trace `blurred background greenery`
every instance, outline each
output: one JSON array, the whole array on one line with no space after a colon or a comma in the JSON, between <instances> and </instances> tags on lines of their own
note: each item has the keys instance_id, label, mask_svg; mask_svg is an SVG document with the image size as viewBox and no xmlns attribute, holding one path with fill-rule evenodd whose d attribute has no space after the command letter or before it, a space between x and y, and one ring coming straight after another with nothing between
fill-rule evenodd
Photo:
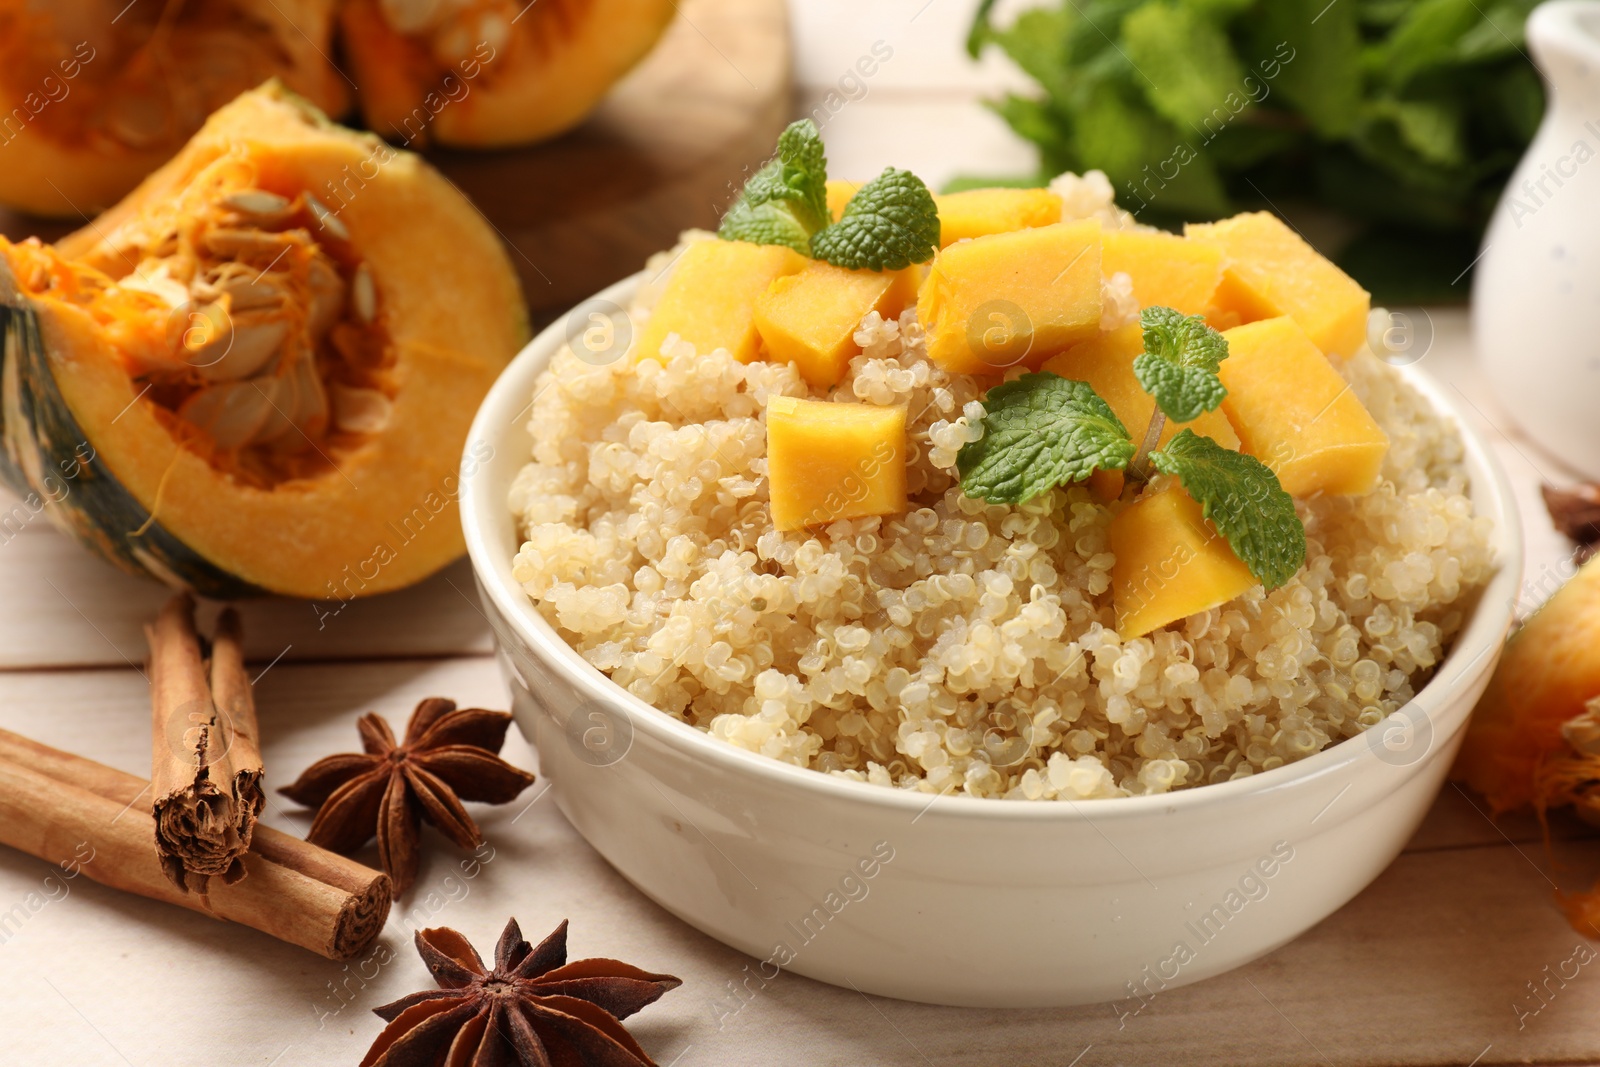
<instances>
[{"instance_id":1,"label":"blurred background greenery","mask_svg":"<svg viewBox=\"0 0 1600 1067\"><path fill-rule=\"evenodd\" d=\"M1119 202L1145 223L1166 226L1257 208L1280 211L1385 302L1464 301L1479 240L1502 187L1537 128L1544 106L1544 89L1524 46L1523 25L1536 0L1052 0L1000 26L993 17L994 0L981 0L969 35L968 51L999 47L1037 83L1037 92L1008 94L990 104L1014 130L1039 148L1040 172L1032 175L973 175L952 185L1037 184L1062 171L1100 169L1113 181Z\"/></svg>"}]
</instances>

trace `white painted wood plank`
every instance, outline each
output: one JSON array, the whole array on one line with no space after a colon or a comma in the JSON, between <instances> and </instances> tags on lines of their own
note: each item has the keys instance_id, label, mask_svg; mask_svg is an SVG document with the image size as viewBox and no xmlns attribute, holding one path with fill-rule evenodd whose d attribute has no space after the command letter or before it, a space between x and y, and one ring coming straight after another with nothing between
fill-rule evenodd
<instances>
[{"instance_id":1,"label":"white painted wood plank","mask_svg":"<svg viewBox=\"0 0 1600 1067\"><path fill-rule=\"evenodd\" d=\"M977 0L796 0L789 5L793 36L798 45L795 61L795 80L803 90L851 89L855 82L848 72L864 73L856 64L864 57L891 53L888 59L864 79L870 91L976 95L1005 88L1026 89L1030 83L1012 63L990 47L976 63L965 54L965 42ZM998 5L999 22L1030 3L1009 2Z\"/></svg>"},{"instance_id":2,"label":"white painted wood plank","mask_svg":"<svg viewBox=\"0 0 1600 1067\"><path fill-rule=\"evenodd\" d=\"M0 546L0 590L5 590L0 615L0 668L141 665L147 652L142 627L171 593L159 584L122 573L51 528L30 529ZM479 607L470 567L462 560L411 589L376 597L320 602L275 598L241 602L248 656L254 661L357 658L485 654L493 649L488 625ZM201 613L202 624L208 627L217 608L208 606Z\"/></svg>"},{"instance_id":3,"label":"white painted wood plank","mask_svg":"<svg viewBox=\"0 0 1600 1067\"><path fill-rule=\"evenodd\" d=\"M728 983L743 981L747 959L699 935L647 902L580 840L537 784L519 802L500 808L474 807L494 855L475 878L466 878L457 852L433 833L419 885L396 913L372 962L349 970L256 934L83 882L50 882L51 867L9 850L0 850L0 915L17 915L0 932L0 979L8 993L5 1019L29 1022L7 1030L7 1062L159 1065L215 1063L352 1064L382 1027L368 1009L429 983L408 942L419 925L456 925L486 949L509 914L534 935L570 917L575 953L612 955L684 977L685 985L636 1018L632 1029L662 1064L1070 1064L1171 1064L1241 1064L1464 1064L1489 1047L1480 1064L1587 1061L1600 1056L1600 1033L1589 1023L1600 1005L1592 964L1541 1003L1524 986L1570 958L1577 940L1555 909L1543 851L1503 844L1408 854L1348 907L1291 945L1243 970L1148 1000L1055 1011L984 1012L943 1009L872 998L785 974L725 1018ZM377 708L399 727L417 698L434 693L499 707L507 697L491 660L419 664L279 665L261 681L262 737L269 782L280 785L321 755L352 748L356 714ZM129 670L83 674L17 673L0 676L0 725L140 773L148 760L143 681ZM1587 841L1558 845L1562 885L1581 886L1600 871L1600 851ZM280 829L303 834L308 817L275 797L264 819ZM230 1022L203 1030L193 1005L199 994ZM514 734L506 758L531 767L535 757ZM1515 1004L1538 1011L1518 1030ZM1251 907L1281 907L1271 893Z\"/></svg>"},{"instance_id":4,"label":"white painted wood plank","mask_svg":"<svg viewBox=\"0 0 1600 1067\"><path fill-rule=\"evenodd\" d=\"M1002 176L1032 174L1038 166L1035 150L1015 136L999 117L973 98L937 99L869 98L838 103L824 92L805 90L797 99L797 113L817 118L827 146L831 176L860 181L876 176L888 165L913 171L935 190L959 175Z\"/></svg>"}]
</instances>

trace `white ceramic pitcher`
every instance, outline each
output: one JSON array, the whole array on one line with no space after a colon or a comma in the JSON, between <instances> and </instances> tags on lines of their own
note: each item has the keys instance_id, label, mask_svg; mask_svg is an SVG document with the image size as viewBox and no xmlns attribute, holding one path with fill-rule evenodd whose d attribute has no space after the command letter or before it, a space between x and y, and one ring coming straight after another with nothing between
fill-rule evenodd
<instances>
[{"instance_id":1,"label":"white ceramic pitcher","mask_svg":"<svg viewBox=\"0 0 1600 1067\"><path fill-rule=\"evenodd\" d=\"M1486 235L1473 286L1473 326L1478 354L1503 406L1531 438L1589 476L1600 480L1600 0L1553 0L1535 9L1527 24L1527 42L1548 89L1547 111L1537 134L1505 190Z\"/></svg>"}]
</instances>

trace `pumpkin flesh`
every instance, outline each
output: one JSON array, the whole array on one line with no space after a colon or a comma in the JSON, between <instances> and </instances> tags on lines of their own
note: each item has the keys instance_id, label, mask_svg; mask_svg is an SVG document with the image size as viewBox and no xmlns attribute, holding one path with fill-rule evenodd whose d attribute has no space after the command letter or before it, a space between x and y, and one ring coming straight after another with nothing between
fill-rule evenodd
<instances>
[{"instance_id":1,"label":"pumpkin flesh","mask_svg":"<svg viewBox=\"0 0 1600 1067\"><path fill-rule=\"evenodd\" d=\"M286 594L340 599L410 584L461 553L454 500L461 447L476 405L527 333L516 278L494 233L458 192L418 159L335 126L279 88L251 92L217 113L185 150L111 213L51 249L32 243L5 247L1 298L33 309L54 390L108 475L202 562L253 587ZM318 197L348 172L372 175L336 210ZM147 532L100 529L97 536L136 541ZM212 399L220 388L242 394L238 406ZM278 347L261 357L263 327ZM263 217L239 205L274 208Z\"/></svg>"},{"instance_id":2,"label":"pumpkin flesh","mask_svg":"<svg viewBox=\"0 0 1600 1067\"><path fill-rule=\"evenodd\" d=\"M127 5L125 0L40 3L36 0L0 0L0 136L6 150L6 166L0 169L0 202L43 216L81 217L109 206L183 146L213 110L274 75L325 110L339 115L349 106L349 87L329 61L336 3L331 0L171 0L165 3Z\"/></svg>"},{"instance_id":3,"label":"pumpkin flesh","mask_svg":"<svg viewBox=\"0 0 1600 1067\"><path fill-rule=\"evenodd\" d=\"M400 144L478 147L509 146L550 138L574 126L591 112L610 87L647 54L677 10L672 0L438 0L349 0L339 14L342 39L358 85L360 106L368 127Z\"/></svg>"}]
</instances>

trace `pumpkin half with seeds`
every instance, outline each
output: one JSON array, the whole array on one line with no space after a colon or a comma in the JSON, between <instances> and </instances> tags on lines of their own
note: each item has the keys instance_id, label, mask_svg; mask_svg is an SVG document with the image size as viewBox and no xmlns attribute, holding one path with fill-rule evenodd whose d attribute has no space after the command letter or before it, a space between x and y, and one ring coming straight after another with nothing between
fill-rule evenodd
<instances>
[{"instance_id":1,"label":"pumpkin half with seeds","mask_svg":"<svg viewBox=\"0 0 1600 1067\"><path fill-rule=\"evenodd\" d=\"M0 143L5 153L0 171L0 202L44 216L82 217L110 206L179 149L214 109L274 75L329 113L342 114L349 105L350 86L327 58L331 53L336 0L176 0L131 4L123 0L0 0Z\"/></svg>"},{"instance_id":2,"label":"pumpkin half with seeds","mask_svg":"<svg viewBox=\"0 0 1600 1067\"><path fill-rule=\"evenodd\" d=\"M348 0L340 12L342 43L351 65L366 125L396 143L475 147L507 146L541 140L570 129L591 112L609 88L649 52L670 21L677 5L671 0Z\"/></svg>"},{"instance_id":3,"label":"pumpkin half with seeds","mask_svg":"<svg viewBox=\"0 0 1600 1067\"><path fill-rule=\"evenodd\" d=\"M56 245L0 243L0 300L5 320L0 471L17 491L54 501L43 510L83 542L124 568L220 598L267 592L340 600L404 586L436 570L464 550L454 503L461 452L471 418L493 379L526 338L526 314L517 279L494 232L461 194L419 158L332 124L304 101L271 82L219 109L185 148L111 211Z\"/></svg>"}]
</instances>

